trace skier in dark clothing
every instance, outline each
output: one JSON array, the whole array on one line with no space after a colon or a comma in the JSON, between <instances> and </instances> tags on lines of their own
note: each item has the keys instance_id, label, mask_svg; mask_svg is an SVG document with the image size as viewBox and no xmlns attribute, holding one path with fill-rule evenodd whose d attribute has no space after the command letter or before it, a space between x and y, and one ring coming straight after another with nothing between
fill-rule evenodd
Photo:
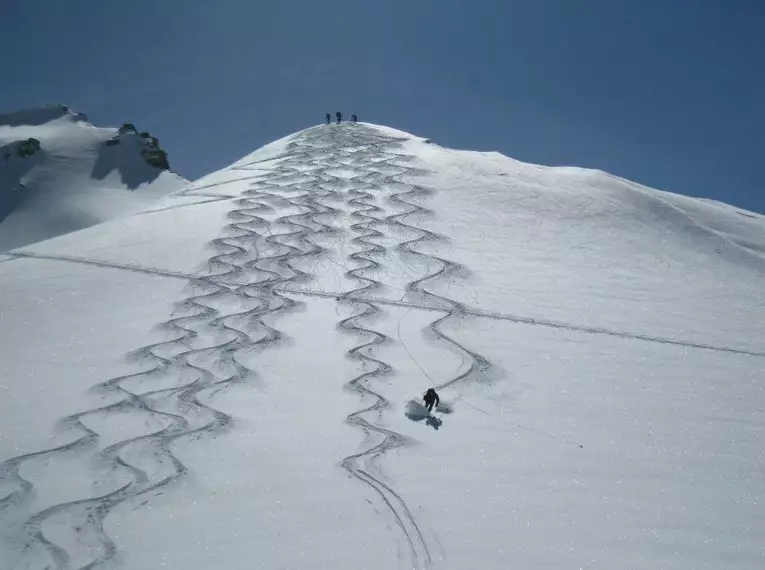
<instances>
[{"instance_id":1,"label":"skier in dark clothing","mask_svg":"<svg viewBox=\"0 0 765 570\"><path fill-rule=\"evenodd\" d=\"M330 113L326 113L326 124L330 124L331 122L331 117Z\"/></svg>"},{"instance_id":2,"label":"skier in dark clothing","mask_svg":"<svg viewBox=\"0 0 765 570\"><path fill-rule=\"evenodd\" d=\"M358 117L355 113L351 115L351 119L353 123L357 123L358 121Z\"/></svg>"},{"instance_id":3,"label":"skier in dark clothing","mask_svg":"<svg viewBox=\"0 0 765 570\"><path fill-rule=\"evenodd\" d=\"M431 412L434 406L437 407L440 402L440 398L433 388L428 389L423 398L424 401L429 413Z\"/></svg>"},{"instance_id":4,"label":"skier in dark clothing","mask_svg":"<svg viewBox=\"0 0 765 570\"><path fill-rule=\"evenodd\" d=\"M336 118L337 124L340 124L342 120L342 113L338 111L337 113L336 111Z\"/></svg>"}]
</instances>

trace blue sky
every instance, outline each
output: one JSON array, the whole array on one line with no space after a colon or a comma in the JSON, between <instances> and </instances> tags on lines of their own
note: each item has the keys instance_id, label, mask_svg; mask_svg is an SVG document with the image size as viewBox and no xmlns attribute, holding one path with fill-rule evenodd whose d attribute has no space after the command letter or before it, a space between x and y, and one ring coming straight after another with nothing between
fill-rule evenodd
<instances>
[{"instance_id":1,"label":"blue sky","mask_svg":"<svg viewBox=\"0 0 765 570\"><path fill-rule=\"evenodd\" d=\"M529 162L599 168L658 188L718 199L765 213L765 187L760 176L765 149L765 2L750 0L282 0L267 2L248 0L133 0L129 2L40 0L36 3L4 0L0 30L5 45L0 90L0 111L51 103L66 103L104 127L129 121L159 137L175 170L191 179L224 166L265 143L323 120L326 111L358 112L360 118L426 136L445 146L498 151Z\"/></svg>"}]
</instances>

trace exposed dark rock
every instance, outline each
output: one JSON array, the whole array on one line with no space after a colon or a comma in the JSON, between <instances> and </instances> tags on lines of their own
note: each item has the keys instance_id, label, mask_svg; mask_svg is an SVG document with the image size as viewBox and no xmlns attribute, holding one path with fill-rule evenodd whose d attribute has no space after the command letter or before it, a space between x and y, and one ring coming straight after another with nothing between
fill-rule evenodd
<instances>
[{"instance_id":1,"label":"exposed dark rock","mask_svg":"<svg viewBox=\"0 0 765 570\"><path fill-rule=\"evenodd\" d=\"M134 125L130 123L124 123L119 129L117 133L121 135L126 134L137 134L137 131Z\"/></svg>"},{"instance_id":2,"label":"exposed dark rock","mask_svg":"<svg viewBox=\"0 0 765 570\"><path fill-rule=\"evenodd\" d=\"M41 145L40 141L34 138L30 138L20 142L18 148L18 155L22 157L29 156L34 154L41 149Z\"/></svg>"},{"instance_id":3,"label":"exposed dark rock","mask_svg":"<svg viewBox=\"0 0 765 570\"><path fill-rule=\"evenodd\" d=\"M142 150L141 155L148 164L162 170L169 170L170 166L167 157L167 153L158 147L152 148L147 147Z\"/></svg>"},{"instance_id":4,"label":"exposed dark rock","mask_svg":"<svg viewBox=\"0 0 765 570\"><path fill-rule=\"evenodd\" d=\"M25 140L13 142L0 147L0 155L7 163L14 155L22 158L31 156L42 149L40 141L34 138L30 138Z\"/></svg>"},{"instance_id":5,"label":"exposed dark rock","mask_svg":"<svg viewBox=\"0 0 765 570\"><path fill-rule=\"evenodd\" d=\"M118 133L111 139L105 142L106 146L110 147L119 145L122 141L130 139L135 140L133 137L138 137L139 141L140 153L145 162L153 167L163 170L169 170L169 164L166 152L160 148L158 138L151 136L148 131L143 131L139 133L133 124L129 123L125 123L118 129Z\"/></svg>"}]
</instances>

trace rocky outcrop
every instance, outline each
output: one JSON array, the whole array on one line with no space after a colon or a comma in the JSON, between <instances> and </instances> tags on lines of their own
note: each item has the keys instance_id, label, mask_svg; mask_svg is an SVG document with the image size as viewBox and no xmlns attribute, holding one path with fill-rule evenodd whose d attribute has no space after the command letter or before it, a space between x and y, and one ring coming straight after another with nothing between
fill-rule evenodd
<instances>
[{"instance_id":1,"label":"rocky outcrop","mask_svg":"<svg viewBox=\"0 0 765 570\"><path fill-rule=\"evenodd\" d=\"M0 146L0 223L27 197L26 186L23 181L24 177L40 160L42 147L40 141L34 137L23 140L13 141Z\"/></svg>"},{"instance_id":2,"label":"rocky outcrop","mask_svg":"<svg viewBox=\"0 0 765 570\"><path fill-rule=\"evenodd\" d=\"M158 138L151 136L149 132L143 131L139 133L133 124L129 123L124 123L118 130L116 135L105 143L108 146L116 146L122 144L138 144L140 154L144 161L151 166L163 170L169 170L170 166L167 157L167 153L160 147Z\"/></svg>"},{"instance_id":3,"label":"rocky outcrop","mask_svg":"<svg viewBox=\"0 0 765 570\"><path fill-rule=\"evenodd\" d=\"M125 123L118 129L118 133L119 135L130 134L137 134L137 131L134 125L130 123Z\"/></svg>"},{"instance_id":4,"label":"rocky outcrop","mask_svg":"<svg viewBox=\"0 0 765 570\"><path fill-rule=\"evenodd\" d=\"M30 138L28 139L19 141L15 141L0 147L0 155L6 163L14 156L23 158L31 156L42 149L40 141L34 138Z\"/></svg>"},{"instance_id":5,"label":"rocky outcrop","mask_svg":"<svg viewBox=\"0 0 765 570\"><path fill-rule=\"evenodd\" d=\"M147 137L142 137L144 141L144 145L141 154L145 161L150 165L163 170L169 170L170 166L167 157L167 153L159 147L159 142L157 138L149 136L146 132Z\"/></svg>"},{"instance_id":6,"label":"rocky outcrop","mask_svg":"<svg viewBox=\"0 0 765 570\"><path fill-rule=\"evenodd\" d=\"M135 125L118 123L112 127L99 127L91 123L86 116L63 105L47 105L0 114L0 252L13 249L88 227L98 223L144 210L152 203L179 190L189 182L170 171L166 153L159 146L158 140L147 132L139 132Z\"/></svg>"},{"instance_id":7,"label":"rocky outcrop","mask_svg":"<svg viewBox=\"0 0 765 570\"><path fill-rule=\"evenodd\" d=\"M41 149L41 145L40 141L34 138L30 138L23 141L20 141L18 145L18 155L22 157L30 156L34 154Z\"/></svg>"}]
</instances>

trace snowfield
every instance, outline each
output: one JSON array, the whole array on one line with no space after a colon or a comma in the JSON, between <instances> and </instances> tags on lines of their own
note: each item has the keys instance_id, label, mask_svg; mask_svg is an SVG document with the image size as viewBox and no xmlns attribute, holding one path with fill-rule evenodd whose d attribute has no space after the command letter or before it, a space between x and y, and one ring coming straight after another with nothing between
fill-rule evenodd
<instances>
[{"instance_id":1,"label":"snowfield","mask_svg":"<svg viewBox=\"0 0 765 570\"><path fill-rule=\"evenodd\" d=\"M152 167L141 158L140 152L143 141L137 134L120 136L119 144L108 147L107 143L117 135L118 129L94 127L84 116L61 106L48 106L0 115L0 146L8 149L8 157L0 156L0 252L41 241L146 209L156 201L184 187L188 181L171 172ZM29 157L17 157L12 146L30 137L41 142L41 150Z\"/></svg>"},{"instance_id":2,"label":"snowfield","mask_svg":"<svg viewBox=\"0 0 765 570\"><path fill-rule=\"evenodd\" d=\"M109 568L238 569L449 569L564 568L761 569L765 564L765 217L724 204L673 195L594 171L524 164L495 153L455 151L400 131L370 124L315 126L267 146L137 213L0 255L0 567L15 570ZM434 386L443 400L431 416L419 398Z\"/></svg>"}]
</instances>

